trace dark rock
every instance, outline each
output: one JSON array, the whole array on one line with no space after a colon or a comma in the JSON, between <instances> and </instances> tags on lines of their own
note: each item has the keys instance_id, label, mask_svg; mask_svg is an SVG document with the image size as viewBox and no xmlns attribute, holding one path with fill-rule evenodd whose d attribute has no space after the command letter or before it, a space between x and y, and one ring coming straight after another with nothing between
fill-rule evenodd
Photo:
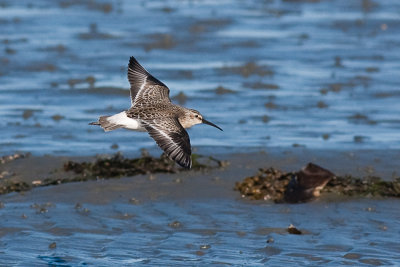
<instances>
[{"instance_id":1,"label":"dark rock","mask_svg":"<svg viewBox=\"0 0 400 267\"><path fill-rule=\"evenodd\" d=\"M328 182L331 179L335 176L332 172L312 163L308 163L306 167L301 170L295 175L293 175L285 191L284 200L287 202L295 203L298 202L305 202L319 196L322 189Z\"/></svg>"},{"instance_id":2,"label":"dark rock","mask_svg":"<svg viewBox=\"0 0 400 267\"><path fill-rule=\"evenodd\" d=\"M301 235L303 233L291 224L288 228L288 230L287 228L289 234Z\"/></svg>"}]
</instances>

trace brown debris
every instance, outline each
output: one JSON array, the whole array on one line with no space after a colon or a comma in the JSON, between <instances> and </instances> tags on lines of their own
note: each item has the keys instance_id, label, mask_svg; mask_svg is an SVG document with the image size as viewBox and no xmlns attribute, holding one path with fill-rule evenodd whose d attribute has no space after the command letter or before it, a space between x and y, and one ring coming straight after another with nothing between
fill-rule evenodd
<instances>
[{"instance_id":1,"label":"brown debris","mask_svg":"<svg viewBox=\"0 0 400 267\"><path fill-rule=\"evenodd\" d=\"M24 120L26 120L32 117L37 110L27 109L25 111L24 109L22 116Z\"/></svg>"},{"instance_id":2,"label":"brown debris","mask_svg":"<svg viewBox=\"0 0 400 267\"><path fill-rule=\"evenodd\" d=\"M290 224L290 225L287 230L289 234L301 235L302 233L301 231L297 229L294 225Z\"/></svg>"},{"instance_id":3,"label":"brown debris","mask_svg":"<svg viewBox=\"0 0 400 267\"><path fill-rule=\"evenodd\" d=\"M174 48L177 44L177 42L173 36L169 34L164 33L160 34L153 34L148 36L151 40L151 42L145 44L144 47L145 51L150 51L154 49L161 49L168 50Z\"/></svg>"},{"instance_id":4,"label":"brown debris","mask_svg":"<svg viewBox=\"0 0 400 267\"><path fill-rule=\"evenodd\" d=\"M103 40L116 38L117 37L113 35L108 33L105 33L98 31L98 27L96 23L93 23L89 25L89 31L84 33L80 33L78 36L79 39L84 40L92 40L99 39Z\"/></svg>"},{"instance_id":5,"label":"brown debris","mask_svg":"<svg viewBox=\"0 0 400 267\"><path fill-rule=\"evenodd\" d=\"M52 64L48 63L46 63L38 62L26 67L27 72L28 71L37 72L53 72L59 69L58 68L58 67Z\"/></svg>"},{"instance_id":6,"label":"brown debris","mask_svg":"<svg viewBox=\"0 0 400 267\"><path fill-rule=\"evenodd\" d=\"M367 115L359 113L356 113L351 116L348 117L348 120L353 123L356 124L368 124L373 125L378 123L374 120L370 119Z\"/></svg>"},{"instance_id":7,"label":"brown debris","mask_svg":"<svg viewBox=\"0 0 400 267\"><path fill-rule=\"evenodd\" d=\"M278 107L276 104L270 101L264 104L264 106L268 109L277 109Z\"/></svg>"},{"instance_id":8,"label":"brown debris","mask_svg":"<svg viewBox=\"0 0 400 267\"><path fill-rule=\"evenodd\" d=\"M14 154L0 157L0 164L4 164L11 161L22 158L25 158L30 156L30 153L16 153Z\"/></svg>"},{"instance_id":9,"label":"brown debris","mask_svg":"<svg viewBox=\"0 0 400 267\"><path fill-rule=\"evenodd\" d=\"M3 182L0 186L0 194L4 194L12 192L20 192L27 191L31 189L31 186L25 182L15 181L5 181L7 182Z\"/></svg>"},{"instance_id":10,"label":"brown debris","mask_svg":"<svg viewBox=\"0 0 400 267\"><path fill-rule=\"evenodd\" d=\"M235 189L239 191L245 197L254 200L272 200L276 202L288 202L292 203L305 202L312 200L319 196L321 192L328 192L340 195L373 197L377 196L386 197L400 197L400 177L390 181L385 181L378 177L369 177L359 178L348 175L344 176L336 176L331 172L310 162L308 165L298 172L291 172L287 173L274 168L262 169L254 176L248 177L241 182L236 182Z\"/></svg>"},{"instance_id":11,"label":"brown debris","mask_svg":"<svg viewBox=\"0 0 400 267\"><path fill-rule=\"evenodd\" d=\"M228 66L221 69L224 72L233 73L238 74L246 78L252 75L265 76L270 76L274 74L274 73L271 69L266 66L262 66L258 65L254 62L249 62L241 66L236 66L232 67Z\"/></svg>"},{"instance_id":12,"label":"brown debris","mask_svg":"<svg viewBox=\"0 0 400 267\"><path fill-rule=\"evenodd\" d=\"M141 157L132 159L124 158L119 152L109 157L102 157L93 162L81 162L69 161L64 163L63 171L68 172L61 175L63 177L58 176L59 170L55 172L49 177L44 178L40 177L29 182L19 181L16 179L5 179L14 174L8 174L8 172L0 172L0 194L6 194L12 192L18 192L27 191L33 188L52 185L57 185L65 183L86 181L100 179L98 178L106 179L132 176L140 174L163 173L176 173L187 170L179 167L171 160L163 154L158 158L151 157L145 150ZM192 170L198 171L213 168L221 168L226 167L226 162L211 157L207 157L196 154L192 154ZM22 157L30 154L15 154L15 155L0 157L0 164ZM2 179L1 175L5 175Z\"/></svg>"},{"instance_id":13,"label":"brown debris","mask_svg":"<svg viewBox=\"0 0 400 267\"><path fill-rule=\"evenodd\" d=\"M174 221L168 224L168 226L172 228L181 228L183 226L181 222L177 221Z\"/></svg>"},{"instance_id":14,"label":"brown debris","mask_svg":"<svg viewBox=\"0 0 400 267\"><path fill-rule=\"evenodd\" d=\"M383 181L380 177L372 176L361 179L360 178L347 175L340 177L335 177L328 182L326 186L321 192L331 192L336 193L341 195L354 196L365 196L369 197L373 196L390 197L400 197L400 176L392 181Z\"/></svg>"},{"instance_id":15,"label":"brown debris","mask_svg":"<svg viewBox=\"0 0 400 267\"><path fill-rule=\"evenodd\" d=\"M230 94L234 94L237 92L233 90L222 86L218 86L214 91L217 95Z\"/></svg>"},{"instance_id":16,"label":"brown debris","mask_svg":"<svg viewBox=\"0 0 400 267\"><path fill-rule=\"evenodd\" d=\"M323 101L318 101L317 103L317 107L323 109L323 108L327 108L329 106Z\"/></svg>"},{"instance_id":17,"label":"brown debris","mask_svg":"<svg viewBox=\"0 0 400 267\"><path fill-rule=\"evenodd\" d=\"M223 18L219 19L215 18L210 18L212 19L200 20L198 21L189 28L189 31L193 34L197 34L211 31L221 29L221 28L226 26L231 23L232 23L232 20L230 19Z\"/></svg>"},{"instance_id":18,"label":"brown debris","mask_svg":"<svg viewBox=\"0 0 400 267\"><path fill-rule=\"evenodd\" d=\"M235 190L240 191L243 197L247 197L254 200L273 200L275 201L283 199L286 188L290 181L290 177L294 174L292 173L285 173L272 167L266 169L260 169L258 173L254 176L245 178L243 182L236 182Z\"/></svg>"},{"instance_id":19,"label":"brown debris","mask_svg":"<svg viewBox=\"0 0 400 267\"><path fill-rule=\"evenodd\" d=\"M77 78L72 78L67 81L67 82L71 89L72 89L76 86L75 85L81 84L85 84L86 82L89 86L88 90L97 89L95 88L95 84L96 80L95 77L91 76L87 76L86 78L81 78L83 79ZM104 87L107 88L109 87Z\"/></svg>"},{"instance_id":20,"label":"brown debris","mask_svg":"<svg viewBox=\"0 0 400 267\"><path fill-rule=\"evenodd\" d=\"M108 3L106 2L104 3L92 0L64 0L60 2L59 3L60 7L63 8L68 8L72 6L78 5L85 6L89 10L99 11L105 13L109 13L113 10L113 6L112 3Z\"/></svg>"},{"instance_id":21,"label":"brown debris","mask_svg":"<svg viewBox=\"0 0 400 267\"><path fill-rule=\"evenodd\" d=\"M140 174L146 174L148 166L152 161L150 157L148 157L141 159L124 159L121 154L116 154L110 158L100 158L95 161L97 162L79 162L69 161L64 164L64 171L71 171L84 177L113 177L125 175L130 176ZM172 172L172 169L170 165L164 161L157 162L157 167L153 166L154 170L158 167L162 169L166 172Z\"/></svg>"},{"instance_id":22,"label":"brown debris","mask_svg":"<svg viewBox=\"0 0 400 267\"><path fill-rule=\"evenodd\" d=\"M50 117L53 119L53 120L58 122L59 121L66 118L65 117L65 116L58 114L56 114Z\"/></svg>"},{"instance_id":23,"label":"brown debris","mask_svg":"<svg viewBox=\"0 0 400 267\"><path fill-rule=\"evenodd\" d=\"M74 178L74 180L82 181L84 180L102 178L109 178L127 176L132 176L140 174L159 173L176 173L181 171L185 171L185 169L180 168L164 154L163 154L158 158L151 157L146 151L142 153L142 157L131 159L125 158L119 153L117 153L111 157L99 158L94 162L77 162L69 161L64 164L64 170L73 172L79 176ZM201 170L209 168L224 166L224 162L211 157L206 157L196 154L192 154L192 170Z\"/></svg>"},{"instance_id":24,"label":"brown debris","mask_svg":"<svg viewBox=\"0 0 400 267\"><path fill-rule=\"evenodd\" d=\"M171 98L176 101L180 104L182 105L185 104L188 98L186 94L185 94L181 91L176 95Z\"/></svg>"},{"instance_id":25,"label":"brown debris","mask_svg":"<svg viewBox=\"0 0 400 267\"><path fill-rule=\"evenodd\" d=\"M262 89L265 90L276 90L280 88L278 85L274 84L258 82L254 83L244 83L243 86L244 87L253 89L258 90Z\"/></svg>"},{"instance_id":26,"label":"brown debris","mask_svg":"<svg viewBox=\"0 0 400 267\"><path fill-rule=\"evenodd\" d=\"M67 49L67 47L62 44L60 44L53 46L49 46L41 49L41 51L50 52L56 52L61 54L65 52Z\"/></svg>"}]
</instances>

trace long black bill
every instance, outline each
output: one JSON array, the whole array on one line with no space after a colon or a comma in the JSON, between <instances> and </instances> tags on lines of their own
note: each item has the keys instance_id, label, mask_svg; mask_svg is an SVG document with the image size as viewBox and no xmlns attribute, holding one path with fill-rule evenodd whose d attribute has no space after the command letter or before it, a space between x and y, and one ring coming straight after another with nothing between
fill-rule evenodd
<instances>
[{"instance_id":1,"label":"long black bill","mask_svg":"<svg viewBox=\"0 0 400 267\"><path fill-rule=\"evenodd\" d=\"M212 126L222 131L223 131L220 127L211 122L206 120L203 118L202 121L204 124L207 124Z\"/></svg>"}]
</instances>

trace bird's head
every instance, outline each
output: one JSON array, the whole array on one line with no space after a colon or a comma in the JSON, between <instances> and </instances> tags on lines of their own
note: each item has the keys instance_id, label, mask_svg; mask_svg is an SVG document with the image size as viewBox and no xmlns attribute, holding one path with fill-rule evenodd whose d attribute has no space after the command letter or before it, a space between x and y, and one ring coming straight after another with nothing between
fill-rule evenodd
<instances>
[{"instance_id":1,"label":"bird's head","mask_svg":"<svg viewBox=\"0 0 400 267\"><path fill-rule=\"evenodd\" d=\"M180 121L182 125L184 128L188 128L194 125L203 123L206 124L210 125L222 131L223 131L220 127L209 121L203 118L199 111L192 109L188 109L183 120Z\"/></svg>"}]
</instances>

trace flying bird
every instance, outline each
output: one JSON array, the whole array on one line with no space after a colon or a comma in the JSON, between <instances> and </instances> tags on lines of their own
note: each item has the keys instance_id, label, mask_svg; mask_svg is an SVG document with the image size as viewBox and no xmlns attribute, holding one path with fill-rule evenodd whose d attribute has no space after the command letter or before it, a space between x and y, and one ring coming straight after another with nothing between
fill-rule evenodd
<instances>
[{"instance_id":1,"label":"flying bird","mask_svg":"<svg viewBox=\"0 0 400 267\"><path fill-rule=\"evenodd\" d=\"M201 123L210 125L222 131L222 129L213 123L204 119L200 112L196 110L183 107L172 103L169 97L169 88L163 83L150 74L134 57L130 57L128 68L128 78L130 85L131 107L127 110L111 116L100 116L97 122L88 123L91 125L100 125L106 132L122 128L137 131L147 131L151 137L155 140L158 145L168 156L182 167L191 169L192 164L190 139L188 133L185 129Z\"/></svg>"}]
</instances>

